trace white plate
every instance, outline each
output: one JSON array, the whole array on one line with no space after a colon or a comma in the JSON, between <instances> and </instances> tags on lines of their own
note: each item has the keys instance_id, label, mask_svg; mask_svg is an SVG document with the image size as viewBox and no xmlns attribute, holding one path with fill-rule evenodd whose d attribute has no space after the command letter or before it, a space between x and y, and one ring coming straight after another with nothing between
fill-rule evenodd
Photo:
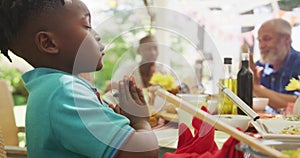
<instances>
[{"instance_id":1,"label":"white plate","mask_svg":"<svg viewBox=\"0 0 300 158\"><path fill-rule=\"evenodd\" d=\"M157 138L159 146L162 147L173 149L176 149L177 148L178 136L178 129L163 129L159 130L158 128L158 130L154 130L154 132Z\"/></svg>"},{"instance_id":2,"label":"white plate","mask_svg":"<svg viewBox=\"0 0 300 158\"><path fill-rule=\"evenodd\" d=\"M162 129L160 130L154 130L154 132L157 138L159 146L162 147L173 149L175 149L177 148L178 138L178 129ZM221 148L224 143L225 142L226 142L229 137L230 136L226 133L221 131L216 130L215 133L214 139L219 148Z\"/></svg>"},{"instance_id":3,"label":"white plate","mask_svg":"<svg viewBox=\"0 0 300 158\"><path fill-rule=\"evenodd\" d=\"M272 119L260 119L256 121L252 121L253 126L255 127L257 131L261 134L264 139L270 139L287 140L291 141L295 140L299 140L300 139L300 135L282 134L280 134L280 130L281 131L285 128L291 125L298 126L300 126L300 121L289 121L278 118L274 118Z\"/></svg>"},{"instance_id":4,"label":"white plate","mask_svg":"<svg viewBox=\"0 0 300 158\"><path fill-rule=\"evenodd\" d=\"M222 131L216 130L215 133L214 139L219 149L221 149L223 145L228 139L230 136L230 135Z\"/></svg>"}]
</instances>

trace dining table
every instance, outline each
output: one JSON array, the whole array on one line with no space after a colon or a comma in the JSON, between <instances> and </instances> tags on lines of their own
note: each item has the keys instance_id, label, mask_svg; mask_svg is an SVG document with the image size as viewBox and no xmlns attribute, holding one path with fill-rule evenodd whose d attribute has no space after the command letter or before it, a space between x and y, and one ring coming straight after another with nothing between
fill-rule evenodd
<instances>
[{"instance_id":1,"label":"dining table","mask_svg":"<svg viewBox=\"0 0 300 158\"><path fill-rule=\"evenodd\" d=\"M179 127L178 119L166 119L166 117L159 117L158 122L152 129L156 135L159 147L159 156L160 158L168 152L172 153L177 149L178 139L179 138L178 131L178 125ZM261 129L257 128L257 124L252 121L248 129L245 133L260 140L271 140L284 139L287 141L296 140L296 141L300 139L300 136L287 136L280 134L279 135L262 133ZM25 127L26 105L19 105L14 107L14 112L16 124L17 127ZM214 140L217 145L220 150L223 145L228 139L230 135L220 130L215 129L214 134ZM259 114L261 119L271 125L268 121L273 121L273 124L276 124L277 119L282 119L283 116L280 114L271 114L262 112L257 114ZM300 120L293 122L293 124L300 125ZM282 124L281 122L276 126L281 126ZM300 143L298 143L298 147L300 147ZM193 132L193 129L190 130ZM265 136L265 138L262 137ZM283 120L278 120L281 121Z\"/></svg>"}]
</instances>

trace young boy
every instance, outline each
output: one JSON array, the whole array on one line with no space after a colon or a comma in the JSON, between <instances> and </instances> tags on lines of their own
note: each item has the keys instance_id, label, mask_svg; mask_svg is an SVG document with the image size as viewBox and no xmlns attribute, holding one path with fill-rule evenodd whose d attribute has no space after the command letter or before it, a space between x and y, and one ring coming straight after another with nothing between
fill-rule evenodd
<instances>
[{"instance_id":1,"label":"young boy","mask_svg":"<svg viewBox=\"0 0 300 158\"><path fill-rule=\"evenodd\" d=\"M28 158L46 158L61 157L65 158L84 157L98 158L103 157L158 157L158 148L156 137L150 129L148 111L140 89L136 87L134 77L126 77L119 83L120 103L121 111L118 107L114 110L97 98L95 89L85 80L77 76L79 73L90 72L102 69L102 60L104 47L99 43L100 37L91 27L91 17L88 8L79 0L0 0L0 51L9 58L7 51L10 50L30 63L35 69L24 74L23 78L29 93L26 117L26 135L28 154Z\"/></svg>"}]
</instances>

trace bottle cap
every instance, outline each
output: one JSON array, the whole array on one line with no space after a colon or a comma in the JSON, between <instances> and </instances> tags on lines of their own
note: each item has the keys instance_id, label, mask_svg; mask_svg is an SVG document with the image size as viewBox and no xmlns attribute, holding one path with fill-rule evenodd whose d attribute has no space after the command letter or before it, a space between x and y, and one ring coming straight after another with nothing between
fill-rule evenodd
<instances>
[{"instance_id":1,"label":"bottle cap","mask_svg":"<svg viewBox=\"0 0 300 158\"><path fill-rule=\"evenodd\" d=\"M224 58L224 64L232 64L232 58L228 57Z\"/></svg>"}]
</instances>

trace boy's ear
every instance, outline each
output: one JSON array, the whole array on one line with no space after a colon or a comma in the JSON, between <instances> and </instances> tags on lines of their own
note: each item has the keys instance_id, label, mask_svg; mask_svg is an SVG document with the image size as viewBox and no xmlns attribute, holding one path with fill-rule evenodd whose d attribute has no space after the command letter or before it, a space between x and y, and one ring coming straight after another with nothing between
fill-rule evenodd
<instances>
[{"instance_id":1,"label":"boy's ear","mask_svg":"<svg viewBox=\"0 0 300 158\"><path fill-rule=\"evenodd\" d=\"M41 31L37 33L36 34L35 39L35 43L40 51L51 54L56 54L60 51L59 50L58 46L54 38L53 33L49 32Z\"/></svg>"}]
</instances>

